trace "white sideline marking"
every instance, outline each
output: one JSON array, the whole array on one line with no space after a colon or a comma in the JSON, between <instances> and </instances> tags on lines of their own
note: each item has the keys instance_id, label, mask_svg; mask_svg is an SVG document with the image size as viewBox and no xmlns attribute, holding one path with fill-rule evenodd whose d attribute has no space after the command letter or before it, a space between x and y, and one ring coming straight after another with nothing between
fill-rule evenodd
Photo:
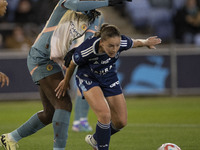
<instances>
[{"instance_id":1,"label":"white sideline marking","mask_svg":"<svg viewBox=\"0 0 200 150\"><path fill-rule=\"evenodd\" d=\"M191 128L200 128L200 124L127 124L128 127L173 127L171 128L175 127L179 127L186 128L190 127Z\"/></svg>"}]
</instances>

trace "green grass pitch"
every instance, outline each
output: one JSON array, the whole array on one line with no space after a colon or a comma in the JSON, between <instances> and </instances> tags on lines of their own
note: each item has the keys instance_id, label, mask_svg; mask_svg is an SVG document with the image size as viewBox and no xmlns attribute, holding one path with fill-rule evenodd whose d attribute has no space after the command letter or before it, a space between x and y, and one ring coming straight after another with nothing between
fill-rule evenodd
<instances>
[{"instance_id":1,"label":"green grass pitch","mask_svg":"<svg viewBox=\"0 0 200 150\"><path fill-rule=\"evenodd\" d=\"M135 97L133 98L127 98L128 118L128 125L118 133L111 137L110 150L156 150L162 143L175 143L183 150L200 150L200 97ZM42 109L41 101L18 101L16 102L0 102L0 134L9 132L17 128L36 112ZM48 125L48 126L29 137L22 139L19 143L19 150L52 150L53 144L53 132L52 125ZM69 129L69 133L66 150L91 150L93 149L84 142L84 138L87 133L76 133L71 130L71 124L73 120L73 113L72 111L71 121ZM95 128L96 118L91 110L89 113L89 121L93 128ZM0 148L0 150L4 148Z\"/></svg>"}]
</instances>

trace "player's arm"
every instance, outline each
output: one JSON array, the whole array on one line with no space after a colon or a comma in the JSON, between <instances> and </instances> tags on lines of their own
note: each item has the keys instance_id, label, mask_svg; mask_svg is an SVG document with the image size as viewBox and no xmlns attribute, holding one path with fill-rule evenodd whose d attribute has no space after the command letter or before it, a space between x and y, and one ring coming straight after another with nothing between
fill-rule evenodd
<instances>
[{"instance_id":1,"label":"player's arm","mask_svg":"<svg viewBox=\"0 0 200 150\"><path fill-rule=\"evenodd\" d=\"M0 16L3 16L5 14L7 7L8 4L6 0L0 0Z\"/></svg>"},{"instance_id":2,"label":"player's arm","mask_svg":"<svg viewBox=\"0 0 200 150\"><path fill-rule=\"evenodd\" d=\"M140 47L147 47L151 49L156 49L156 47L155 46L161 43L161 39L156 36L151 36L153 37L150 37L146 39L132 39L133 43L133 48Z\"/></svg>"},{"instance_id":3,"label":"player's arm","mask_svg":"<svg viewBox=\"0 0 200 150\"><path fill-rule=\"evenodd\" d=\"M65 0L62 5L67 8L75 11L81 11L79 12L91 10L103 7L112 6L123 3L125 1L133 1L131 0Z\"/></svg>"},{"instance_id":4,"label":"player's arm","mask_svg":"<svg viewBox=\"0 0 200 150\"><path fill-rule=\"evenodd\" d=\"M0 79L1 87L4 87L2 86L7 85L8 87L9 83L9 79L8 76L1 72L0 73Z\"/></svg>"},{"instance_id":5,"label":"player's arm","mask_svg":"<svg viewBox=\"0 0 200 150\"><path fill-rule=\"evenodd\" d=\"M70 89L70 80L73 74L76 67L76 65L71 59L71 61L68 68L67 67L66 73L64 79L60 82L58 86L55 90L56 94L56 97L59 98L62 96L64 97L66 93L67 90Z\"/></svg>"}]
</instances>

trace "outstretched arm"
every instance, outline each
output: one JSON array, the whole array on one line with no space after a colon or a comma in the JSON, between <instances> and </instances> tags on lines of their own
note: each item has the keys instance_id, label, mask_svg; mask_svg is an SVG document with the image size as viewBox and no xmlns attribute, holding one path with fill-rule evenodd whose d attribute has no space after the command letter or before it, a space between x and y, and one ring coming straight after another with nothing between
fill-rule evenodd
<instances>
[{"instance_id":1,"label":"outstretched arm","mask_svg":"<svg viewBox=\"0 0 200 150\"><path fill-rule=\"evenodd\" d=\"M132 39L134 44L133 43L133 48L140 47L145 47L145 46L151 49L156 49L156 47L155 46L161 43L162 40L156 36L152 36L154 37L150 37L146 39Z\"/></svg>"},{"instance_id":2,"label":"outstretched arm","mask_svg":"<svg viewBox=\"0 0 200 150\"><path fill-rule=\"evenodd\" d=\"M65 7L72 10L77 11L81 11L79 12L91 10L103 7L109 6L113 6L117 4L120 4L125 1L133 1L131 0L65 0L63 3L64 7Z\"/></svg>"},{"instance_id":3,"label":"outstretched arm","mask_svg":"<svg viewBox=\"0 0 200 150\"><path fill-rule=\"evenodd\" d=\"M5 14L7 7L8 4L6 0L0 0L0 16L3 16Z\"/></svg>"},{"instance_id":4,"label":"outstretched arm","mask_svg":"<svg viewBox=\"0 0 200 150\"><path fill-rule=\"evenodd\" d=\"M56 94L56 97L60 98L60 97L65 95L67 90L70 89L70 80L73 74L76 67L76 66L73 61L71 61L68 68L67 67L66 73L64 79L60 82L58 86L55 90Z\"/></svg>"}]
</instances>

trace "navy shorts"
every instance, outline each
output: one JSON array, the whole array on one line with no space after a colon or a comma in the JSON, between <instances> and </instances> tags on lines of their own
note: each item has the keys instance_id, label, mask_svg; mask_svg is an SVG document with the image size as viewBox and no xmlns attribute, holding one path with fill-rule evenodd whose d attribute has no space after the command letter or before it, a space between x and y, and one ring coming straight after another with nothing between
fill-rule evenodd
<instances>
[{"instance_id":1,"label":"navy shorts","mask_svg":"<svg viewBox=\"0 0 200 150\"><path fill-rule=\"evenodd\" d=\"M102 76L97 76L99 77L89 75L86 73L80 73L76 74L76 82L79 89L84 99L83 91L87 91L93 87L98 86L100 87L103 92L104 96L106 97L118 95L122 93L122 89L116 73L114 73Z\"/></svg>"}]
</instances>

